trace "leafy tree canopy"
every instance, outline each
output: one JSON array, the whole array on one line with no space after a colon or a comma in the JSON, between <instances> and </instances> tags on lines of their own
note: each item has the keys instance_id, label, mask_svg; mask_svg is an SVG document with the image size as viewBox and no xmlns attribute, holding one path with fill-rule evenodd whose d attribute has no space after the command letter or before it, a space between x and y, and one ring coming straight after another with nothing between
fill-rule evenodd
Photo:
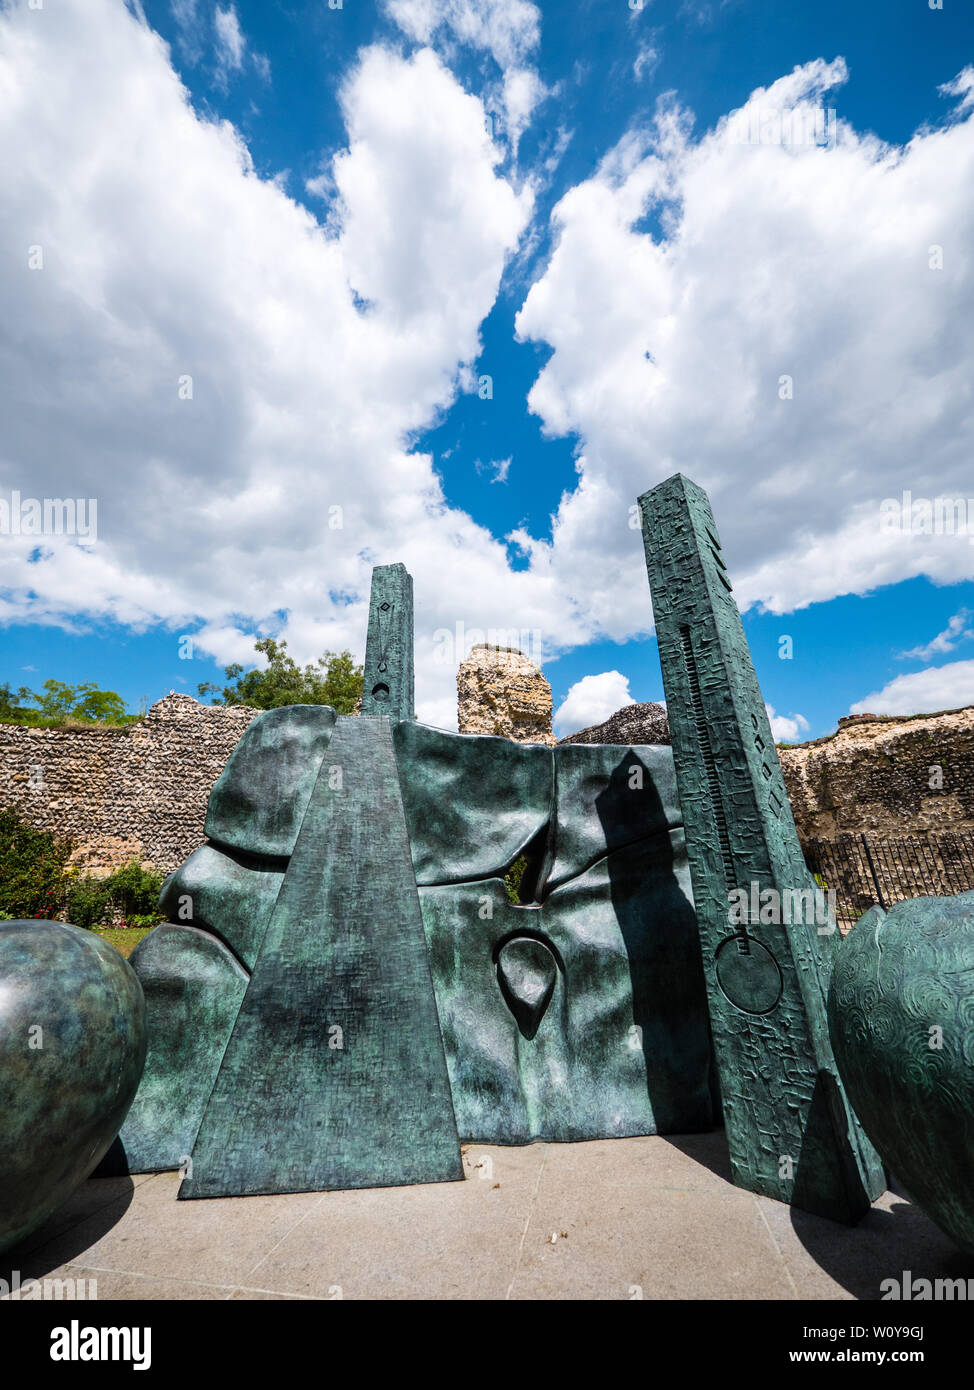
<instances>
[{"instance_id":1,"label":"leafy tree canopy","mask_svg":"<svg viewBox=\"0 0 974 1390\"><path fill-rule=\"evenodd\" d=\"M8 682L0 685L0 719L9 720L17 714L22 707L24 701L34 699L32 692L27 687L20 687L18 691L13 691Z\"/></svg>"},{"instance_id":2,"label":"leafy tree canopy","mask_svg":"<svg viewBox=\"0 0 974 1390\"><path fill-rule=\"evenodd\" d=\"M255 650L267 658L267 666L244 671L242 664L232 664L224 669L227 684L221 688L211 681L198 686L200 696L212 694L211 705L241 705L261 709L272 709L294 704L331 705L340 715L352 714L362 692L362 667L354 664L351 653L347 650L339 654L328 652L302 669L287 655L287 641L266 638L255 641Z\"/></svg>"},{"instance_id":3,"label":"leafy tree canopy","mask_svg":"<svg viewBox=\"0 0 974 1390\"><path fill-rule=\"evenodd\" d=\"M57 680L48 680L43 683L42 693L32 696L41 714L45 719L73 718L112 723L122 722L126 714L124 702L116 692L100 690L96 683L88 682L73 686Z\"/></svg>"},{"instance_id":4,"label":"leafy tree canopy","mask_svg":"<svg viewBox=\"0 0 974 1390\"><path fill-rule=\"evenodd\" d=\"M13 690L8 682L0 686L0 722L24 723L29 725L60 724L69 719L115 724L127 722L131 717L126 714L124 701L116 692L100 690L96 683L90 682L74 685L52 679L44 682L41 693L36 693L25 687Z\"/></svg>"}]
</instances>

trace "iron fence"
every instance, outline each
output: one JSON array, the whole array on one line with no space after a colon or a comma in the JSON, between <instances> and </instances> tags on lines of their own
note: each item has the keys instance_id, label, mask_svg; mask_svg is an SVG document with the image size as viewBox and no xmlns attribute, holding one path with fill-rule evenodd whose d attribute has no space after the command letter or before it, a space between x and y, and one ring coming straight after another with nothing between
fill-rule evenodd
<instances>
[{"instance_id":1,"label":"iron fence","mask_svg":"<svg viewBox=\"0 0 974 1390\"><path fill-rule=\"evenodd\" d=\"M802 844L807 865L827 890L835 890L836 914L840 928L847 930L875 902L887 910L895 902L919 896L947 896L974 889L974 833L930 832L926 834L889 837L867 834L844 834L831 839L809 839Z\"/></svg>"}]
</instances>

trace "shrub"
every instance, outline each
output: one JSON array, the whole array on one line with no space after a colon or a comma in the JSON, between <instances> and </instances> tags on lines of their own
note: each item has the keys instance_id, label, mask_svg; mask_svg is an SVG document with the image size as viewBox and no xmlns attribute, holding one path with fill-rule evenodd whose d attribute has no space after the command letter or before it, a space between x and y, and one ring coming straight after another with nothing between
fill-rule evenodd
<instances>
[{"instance_id":1,"label":"shrub","mask_svg":"<svg viewBox=\"0 0 974 1390\"><path fill-rule=\"evenodd\" d=\"M118 909L130 926L154 926L164 918L157 906L163 877L154 871L146 869L136 860L131 860L110 876L100 879L88 876L76 878L66 890L66 917L72 924L84 928L111 923L112 909Z\"/></svg>"},{"instance_id":2,"label":"shrub","mask_svg":"<svg viewBox=\"0 0 974 1390\"><path fill-rule=\"evenodd\" d=\"M67 921L76 926L85 929L101 924L109 906L110 898L108 887L109 880L85 876L74 879L67 888L64 915Z\"/></svg>"},{"instance_id":3,"label":"shrub","mask_svg":"<svg viewBox=\"0 0 974 1390\"><path fill-rule=\"evenodd\" d=\"M13 811L2 811L0 815L0 910L13 918L54 918L59 916L64 902L65 883L70 871L65 867L73 846L69 840L59 838L49 832L37 830L21 821Z\"/></svg>"},{"instance_id":4,"label":"shrub","mask_svg":"<svg viewBox=\"0 0 974 1390\"><path fill-rule=\"evenodd\" d=\"M67 865L73 843L23 823L13 811L0 812L0 921L21 918L62 919L84 929L110 923L114 909L133 925L153 926L164 918L157 906L163 877L133 859L105 879L81 874Z\"/></svg>"},{"instance_id":5,"label":"shrub","mask_svg":"<svg viewBox=\"0 0 974 1390\"><path fill-rule=\"evenodd\" d=\"M127 919L133 915L152 915L156 921L160 920L157 906L163 880L161 875L154 871L146 869L136 860L131 860L103 882L108 887L111 904L122 911Z\"/></svg>"},{"instance_id":6,"label":"shrub","mask_svg":"<svg viewBox=\"0 0 974 1390\"><path fill-rule=\"evenodd\" d=\"M148 914L131 914L123 924L126 929L151 929L164 920L164 914L158 911Z\"/></svg>"}]
</instances>

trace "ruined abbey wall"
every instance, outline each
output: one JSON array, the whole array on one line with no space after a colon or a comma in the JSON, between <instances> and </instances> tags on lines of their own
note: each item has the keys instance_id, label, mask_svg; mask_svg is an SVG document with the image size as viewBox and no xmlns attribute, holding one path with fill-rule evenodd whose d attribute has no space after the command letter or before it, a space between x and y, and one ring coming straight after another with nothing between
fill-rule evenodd
<instances>
[{"instance_id":1,"label":"ruined abbey wall","mask_svg":"<svg viewBox=\"0 0 974 1390\"><path fill-rule=\"evenodd\" d=\"M96 873L109 872L132 857L168 873L204 841L203 827L209 791L238 739L258 711L248 708L201 705L189 695L171 694L153 706L143 721L118 729L102 728L43 730L0 724L0 804L31 824L76 840L75 862ZM930 832L974 832L974 707L956 711L908 718L844 720L837 734L778 752L802 841L863 834L892 837ZM583 734L587 742L667 741L661 706L628 707L624 734L619 732L619 716ZM542 711L535 740L550 742ZM525 738L525 729L497 730L489 729ZM646 723L646 739L639 738L640 718ZM467 692L466 716L469 727L471 691ZM496 723L496 699L488 712Z\"/></svg>"},{"instance_id":2,"label":"ruined abbey wall","mask_svg":"<svg viewBox=\"0 0 974 1390\"><path fill-rule=\"evenodd\" d=\"M204 841L203 827L209 791L241 734L258 712L250 708L203 706L188 695L172 694L152 706L144 720L119 728L36 729L0 723L0 807L13 810L29 824L75 840L79 846L73 861L94 873L108 873L133 857L168 873Z\"/></svg>"},{"instance_id":3,"label":"ruined abbey wall","mask_svg":"<svg viewBox=\"0 0 974 1390\"><path fill-rule=\"evenodd\" d=\"M798 830L803 839L865 833L887 836L947 831L968 833L974 830L974 706L959 710L928 715L882 719L865 716L843 720L836 735L778 751Z\"/></svg>"}]
</instances>

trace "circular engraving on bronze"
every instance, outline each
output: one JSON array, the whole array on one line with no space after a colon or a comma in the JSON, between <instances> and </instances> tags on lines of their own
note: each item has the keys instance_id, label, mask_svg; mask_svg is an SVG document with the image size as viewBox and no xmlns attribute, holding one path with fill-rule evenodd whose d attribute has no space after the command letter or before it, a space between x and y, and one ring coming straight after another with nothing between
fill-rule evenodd
<instances>
[{"instance_id":1,"label":"circular engraving on bronze","mask_svg":"<svg viewBox=\"0 0 974 1390\"><path fill-rule=\"evenodd\" d=\"M741 951L741 938L735 935L723 940L715 955L715 968L718 985L725 996L737 1009L756 1015L767 1014L777 1006L781 996L783 985L781 973L773 954L754 938L747 938L748 951Z\"/></svg>"}]
</instances>

